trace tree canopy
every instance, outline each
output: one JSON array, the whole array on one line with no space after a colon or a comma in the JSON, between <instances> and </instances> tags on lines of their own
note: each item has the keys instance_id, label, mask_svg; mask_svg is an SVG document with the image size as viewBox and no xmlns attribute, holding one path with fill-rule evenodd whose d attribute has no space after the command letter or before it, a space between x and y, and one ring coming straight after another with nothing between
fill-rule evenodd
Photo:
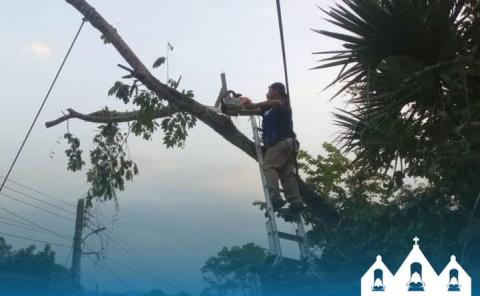
<instances>
[{"instance_id":1,"label":"tree canopy","mask_svg":"<svg viewBox=\"0 0 480 296\"><path fill-rule=\"evenodd\" d=\"M452 253L457 255L461 263L473 278L480 274L480 262L476 252L480 243L478 232L468 236L464 225L468 225L470 216L461 210L453 203L439 197L444 193L428 183L412 185L406 184L396 184L394 178L378 174L366 176L357 163L350 160L331 144L324 143L325 153L314 157L303 151L300 160L300 167L306 181L321 194L326 194L335 200L335 206L340 215L342 222L334 228L325 226L316 214L307 210L305 217L312 229L307 233L311 247L310 259L300 264L289 262L273 267L271 258L267 251L258 246L248 244L238 247L225 248L206 262L202 271L206 274L210 288L205 291L206 295L242 295L242 287L256 288L254 292L259 295L311 295L321 290L323 295L351 295L359 292L359 280L369 266L374 262L377 255L381 254L385 263L395 272L411 249L413 236L420 236L422 249L436 270L441 271L447 263ZM256 284L250 284L245 278L254 279Z\"/></svg>"},{"instance_id":2,"label":"tree canopy","mask_svg":"<svg viewBox=\"0 0 480 296\"><path fill-rule=\"evenodd\" d=\"M443 188L446 195L462 199L461 205L471 210L480 189L477 179L480 172L480 145L478 134L480 100L478 82L480 37L479 33L480 17L476 1L460 0L411 0L399 1L346 0L326 12L331 23L342 29L342 33L317 29L319 33L344 42L342 50L316 53L328 56L317 69L342 65L340 73L333 83L343 83L339 93L344 93L348 98L349 109L336 112L337 123L342 130L339 141L346 151L353 152L364 170L388 170L400 176L423 177L439 188Z\"/></svg>"},{"instance_id":3,"label":"tree canopy","mask_svg":"<svg viewBox=\"0 0 480 296\"><path fill-rule=\"evenodd\" d=\"M55 252L51 249L49 245L45 245L43 249L39 250L33 245L17 250L12 250L11 246L7 244L4 238L0 236L0 288L3 295L16 295L20 296L41 295L71 295L79 288L74 282L69 270L62 266L55 263Z\"/></svg>"}]
</instances>

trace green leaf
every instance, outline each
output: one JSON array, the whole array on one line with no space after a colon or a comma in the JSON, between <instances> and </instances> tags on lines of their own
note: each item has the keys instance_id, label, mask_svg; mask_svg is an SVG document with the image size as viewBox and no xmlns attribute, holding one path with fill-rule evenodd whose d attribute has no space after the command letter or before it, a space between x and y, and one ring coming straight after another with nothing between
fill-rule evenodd
<instances>
[{"instance_id":1,"label":"green leaf","mask_svg":"<svg viewBox=\"0 0 480 296\"><path fill-rule=\"evenodd\" d=\"M165 63L166 59L165 57L159 57L153 64L153 68L157 68L161 66L161 65Z\"/></svg>"}]
</instances>

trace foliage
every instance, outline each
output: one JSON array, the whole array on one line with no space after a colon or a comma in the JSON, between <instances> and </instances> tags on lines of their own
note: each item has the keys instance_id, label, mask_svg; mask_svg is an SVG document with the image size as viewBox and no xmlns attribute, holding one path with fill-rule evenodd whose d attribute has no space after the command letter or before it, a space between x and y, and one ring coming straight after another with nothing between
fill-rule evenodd
<instances>
[{"instance_id":1,"label":"foliage","mask_svg":"<svg viewBox=\"0 0 480 296\"><path fill-rule=\"evenodd\" d=\"M174 148L175 146L180 148L184 147L185 140L188 135L188 130L194 127L196 122L196 118L191 115L187 113L182 112L178 112L170 117L164 118L161 123L161 126L164 132L164 137L163 142L167 148Z\"/></svg>"},{"instance_id":2,"label":"foliage","mask_svg":"<svg viewBox=\"0 0 480 296\"><path fill-rule=\"evenodd\" d=\"M345 93L348 97L349 109L336 113L337 123L342 129L339 140L346 152L352 152L356 157L356 165L368 176L381 170L393 173L398 181L406 176L427 178L431 185L413 190L403 190L393 199L398 205L391 203L375 215L373 207L363 214L382 222L377 227L369 227L384 235L380 237L388 242L391 238L428 228L436 236L428 239L433 243L460 254L472 274L478 274L480 267L475 251L479 247L480 215L478 208L480 197L480 141L478 130L480 120L479 55L480 36L479 32L480 18L478 1L465 0L413 0L397 1L347 0L326 12L332 23L345 32L316 31L343 42L344 50L318 53L331 55L317 68L343 66L334 83L343 83L340 93ZM389 221L405 221L405 216L416 222L386 227ZM353 203L351 216L358 212L358 205ZM388 228L388 233L381 232L381 227Z\"/></svg>"},{"instance_id":3,"label":"foliage","mask_svg":"<svg viewBox=\"0 0 480 296\"><path fill-rule=\"evenodd\" d=\"M83 166L85 163L82 159L82 155L83 151L80 149L80 140L76 137L70 133L65 133L64 137L67 141L67 142L70 146L70 148L66 149L65 152L68 159L68 162L67 169L73 171L73 172L81 170Z\"/></svg>"},{"instance_id":4,"label":"foliage","mask_svg":"<svg viewBox=\"0 0 480 296\"><path fill-rule=\"evenodd\" d=\"M4 239L0 237L0 288L3 295L15 295L19 296L40 295L73 295L73 292L78 289L73 280L68 270L62 266L55 264L55 252L47 245L41 250L37 251L34 245L16 251L12 251L11 246L6 243Z\"/></svg>"},{"instance_id":5,"label":"foliage","mask_svg":"<svg viewBox=\"0 0 480 296\"><path fill-rule=\"evenodd\" d=\"M166 59L165 57L160 57L154 62L152 67L154 68L158 68L159 67L163 64L165 63Z\"/></svg>"},{"instance_id":6,"label":"foliage","mask_svg":"<svg viewBox=\"0 0 480 296\"><path fill-rule=\"evenodd\" d=\"M475 1L459 0L409 0L401 1L346 0L326 12L330 22L342 29L345 33L317 30L322 34L344 42L342 50L318 53L331 55L317 68L343 66L334 83L344 83L339 93L348 92L349 110L340 110L336 115L338 124L343 130L339 139L346 151L353 152L362 168L367 171L389 170L400 176L424 177L448 194L458 195L466 207L471 209L480 188L477 177L480 173L480 138L477 131L480 121L479 54L480 36L479 32L480 16Z\"/></svg>"},{"instance_id":7,"label":"foliage","mask_svg":"<svg viewBox=\"0 0 480 296\"><path fill-rule=\"evenodd\" d=\"M124 190L124 181L131 181L134 175L138 175L138 169L136 165L133 161L128 159L123 147L124 137L115 123L114 123L99 126L99 133L94 138L94 147L90 153L91 168L87 171L87 181L92 185L87 193L87 206L91 206L93 197L102 197L106 200L114 199L116 190Z\"/></svg>"},{"instance_id":8,"label":"foliage","mask_svg":"<svg viewBox=\"0 0 480 296\"><path fill-rule=\"evenodd\" d=\"M304 151L300 151L298 156L299 160L299 168L303 174L307 183L321 196L328 196L333 201L336 208L346 207L351 198L354 198L357 202L361 200L373 204L380 203L385 204L393 198L394 191L402 184L395 184L394 180L384 175L375 173L370 175L366 175L361 172L361 168L352 165L350 160L342 154L339 150L329 143L324 143L323 147L326 153L326 156L319 155L314 158ZM320 217L317 217L316 212L311 212L307 207L306 216L307 222L320 223Z\"/></svg>"},{"instance_id":9,"label":"foliage","mask_svg":"<svg viewBox=\"0 0 480 296\"><path fill-rule=\"evenodd\" d=\"M480 246L480 236L478 232L472 235L465 245L465 231L468 227L470 216L459 207L459 201L446 196L438 189L428 184L418 184L414 187L408 184L397 183L392 179L379 174L365 175L358 163L350 161L341 154L339 150L328 144L324 144L326 156L313 157L303 152L300 160L302 171L311 185L324 194L336 197L336 205L342 218L342 223L334 229L327 228L314 217L309 219L312 223L312 230L308 233L310 241L321 251L321 255L313 261L314 278L324 285L318 288L337 296L335 291L339 284L338 280L342 279L342 287L351 293L359 290L358 280L372 262L377 254L382 254L385 262L393 271L397 269L410 250L413 236L420 236L422 248L438 272L445 266L452 252L456 254L465 268L473 275L480 273L480 262L475 250Z\"/></svg>"},{"instance_id":10,"label":"foliage","mask_svg":"<svg viewBox=\"0 0 480 296\"><path fill-rule=\"evenodd\" d=\"M242 246L229 248L225 247L215 256L208 259L202 268L202 272L204 275L204 280L209 285L202 294L211 296L218 295L258 295L261 289L260 284L260 273L264 267L264 263L267 257L267 251L264 249L251 243Z\"/></svg>"},{"instance_id":11,"label":"foliage","mask_svg":"<svg viewBox=\"0 0 480 296\"><path fill-rule=\"evenodd\" d=\"M98 131L93 140L94 147L90 154L90 166L87 172L87 180L90 185L87 194L87 207L91 206L94 199L101 201L116 200L116 191L124 190L126 181L132 181L134 176L138 174L138 167L130 158L125 151L128 149L127 140L131 133L146 140L151 140L159 126L163 133L163 144L168 148L183 148L189 131L196 125L196 119L193 115L175 110L165 99L159 97L153 92L145 88L131 75L124 76L130 83L116 81L108 91L108 95L112 96L126 104L134 106L138 113L137 117L128 127L126 132L122 132L119 124L113 123L102 124L98 127ZM82 158L82 151L80 147L80 140L71 133L66 133L65 138L69 147L65 152L68 160L67 168L72 171L80 171L85 164ZM180 81L169 80L168 84L173 89L177 89ZM161 57L154 64L154 68L162 65L165 59ZM156 119L158 114L163 112L169 116L164 116L159 124ZM183 90L182 93L193 99L193 92ZM105 114L113 114L106 107Z\"/></svg>"},{"instance_id":12,"label":"foliage","mask_svg":"<svg viewBox=\"0 0 480 296\"><path fill-rule=\"evenodd\" d=\"M349 109L336 113L336 122L343 130L338 139L346 153L353 153L356 158L352 163L330 144L324 145L326 156L313 157L304 152L300 154L300 166L307 181L320 195L332 197L342 218L342 223L335 228L326 228L314 211L306 210L306 217L313 229L308 233L310 241L321 254L311 262L309 272L301 271L309 283L303 282L289 293L296 294L307 286L326 295L347 295L359 293L358 280L377 254L381 253L392 270L396 270L411 247L410 239L417 234L422 238L422 248L438 272L445 266L452 251L475 279L480 273L480 262L476 253L480 245L480 231L479 215L476 211L479 203L480 145L478 134L480 107L478 46L480 42L478 6L473 1L451 0L344 0L343 4L326 11L332 22L347 33L322 31L318 32L344 42L344 50L318 53L330 55L317 69L342 65L340 73L333 83L344 83L337 95L345 92L349 97ZM406 176L426 178L426 184L413 187ZM286 274L285 278L295 278L294 274Z\"/></svg>"},{"instance_id":13,"label":"foliage","mask_svg":"<svg viewBox=\"0 0 480 296\"><path fill-rule=\"evenodd\" d=\"M480 259L476 253L480 245L480 236L478 232L467 231L470 215L459 207L459 201L446 196L436 188L428 184L418 184L414 187L408 183L396 182L393 178L375 173L371 175L365 175L359 164L351 161L331 144L324 144L325 154L314 157L303 151L300 153L299 162L301 173L307 182L321 195L331 196L342 219L341 223L335 228L326 227L316 213L307 207L305 216L312 229L307 234L311 245L311 258L303 264L284 264L273 268L267 257L255 265L249 260L249 265L260 266L255 270L260 281L262 295L313 295L322 290L322 295L350 295L359 294L359 280L368 267L374 262L376 255L382 254L385 262L395 272L410 250L413 236L420 236L422 249L438 272L448 263L451 253L456 254L461 263L474 278L480 274ZM242 264L230 249L224 249L221 256L214 257L206 262L216 262L219 268L210 270L212 278L224 278L224 271L229 270L228 275L234 276L237 269L241 270ZM476 220L472 225L478 229L479 224ZM217 282L213 281L211 285L215 286ZM218 281L220 288L223 282Z\"/></svg>"}]
</instances>

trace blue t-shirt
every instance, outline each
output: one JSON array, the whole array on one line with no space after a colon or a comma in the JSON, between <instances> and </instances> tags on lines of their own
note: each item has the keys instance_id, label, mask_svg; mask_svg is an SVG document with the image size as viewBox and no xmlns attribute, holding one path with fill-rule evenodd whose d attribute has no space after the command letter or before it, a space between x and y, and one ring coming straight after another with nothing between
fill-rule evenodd
<instances>
[{"instance_id":1,"label":"blue t-shirt","mask_svg":"<svg viewBox=\"0 0 480 296\"><path fill-rule=\"evenodd\" d=\"M296 136L293 130L292 112L290 106L288 99L283 100L284 103L282 107L277 107L268 109L263 112L262 117L263 117L262 124L263 134L262 134L264 146L270 146L274 144L283 139L291 138L295 138Z\"/></svg>"}]
</instances>

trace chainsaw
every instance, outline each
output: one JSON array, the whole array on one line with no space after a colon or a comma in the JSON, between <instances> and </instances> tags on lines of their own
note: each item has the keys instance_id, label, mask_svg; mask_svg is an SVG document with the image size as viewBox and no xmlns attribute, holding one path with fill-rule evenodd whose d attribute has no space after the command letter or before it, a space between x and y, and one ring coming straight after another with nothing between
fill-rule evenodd
<instances>
[{"instance_id":1,"label":"chainsaw","mask_svg":"<svg viewBox=\"0 0 480 296\"><path fill-rule=\"evenodd\" d=\"M222 113L231 116L238 116L245 115L243 116L256 115L258 112L255 110L245 108L245 104L251 101L247 98L241 96L243 95L232 90L227 90L224 94L221 99L220 109Z\"/></svg>"}]
</instances>

